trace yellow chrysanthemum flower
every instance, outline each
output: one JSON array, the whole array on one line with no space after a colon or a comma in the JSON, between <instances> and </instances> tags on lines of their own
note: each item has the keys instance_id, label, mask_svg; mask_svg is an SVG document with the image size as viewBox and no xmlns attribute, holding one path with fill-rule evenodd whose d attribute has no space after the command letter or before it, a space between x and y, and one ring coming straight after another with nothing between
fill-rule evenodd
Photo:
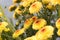
<instances>
[{"instance_id":1,"label":"yellow chrysanthemum flower","mask_svg":"<svg viewBox=\"0 0 60 40\"><path fill-rule=\"evenodd\" d=\"M31 36L33 37L29 37L23 40L37 40L35 36Z\"/></svg>"},{"instance_id":2,"label":"yellow chrysanthemum flower","mask_svg":"<svg viewBox=\"0 0 60 40\"><path fill-rule=\"evenodd\" d=\"M33 23L32 27L34 30L38 30L45 26L47 23L45 19L38 19Z\"/></svg>"},{"instance_id":3,"label":"yellow chrysanthemum flower","mask_svg":"<svg viewBox=\"0 0 60 40\"><path fill-rule=\"evenodd\" d=\"M2 33L3 29L4 31L5 29L8 24L7 22L0 22L0 30Z\"/></svg>"},{"instance_id":4,"label":"yellow chrysanthemum flower","mask_svg":"<svg viewBox=\"0 0 60 40\"><path fill-rule=\"evenodd\" d=\"M26 21L24 23L24 28L27 29L29 28L32 23L31 19L26 19Z\"/></svg>"},{"instance_id":5,"label":"yellow chrysanthemum flower","mask_svg":"<svg viewBox=\"0 0 60 40\"><path fill-rule=\"evenodd\" d=\"M31 21L35 21L39 18L37 16L33 16L31 19Z\"/></svg>"},{"instance_id":6,"label":"yellow chrysanthemum flower","mask_svg":"<svg viewBox=\"0 0 60 40\"><path fill-rule=\"evenodd\" d=\"M31 4L28 2L24 2L22 3L23 7L27 7Z\"/></svg>"},{"instance_id":7,"label":"yellow chrysanthemum flower","mask_svg":"<svg viewBox=\"0 0 60 40\"><path fill-rule=\"evenodd\" d=\"M29 11L31 14L34 13L38 12L42 7L42 3L37 1L38 2L35 2L30 6Z\"/></svg>"},{"instance_id":8,"label":"yellow chrysanthemum flower","mask_svg":"<svg viewBox=\"0 0 60 40\"><path fill-rule=\"evenodd\" d=\"M59 30L60 28L60 18L59 19L58 18L56 22L56 26Z\"/></svg>"},{"instance_id":9,"label":"yellow chrysanthemum flower","mask_svg":"<svg viewBox=\"0 0 60 40\"><path fill-rule=\"evenodd\" d=\"M35 36L30 36L32 37L29 37L23 40L49 40L47 39L39 39Z\"/></svg>"},{"instance_id":10,"label":"yellow chrysanthemum flower","mask_svg":"<svg viewBox=\"0 0 60 40\"><path fill-rule=\"evenodd\" d=\"M14 11L15 10L17 6L14 4L15 5L12 5L9 7L9 11Z\"/></svg>"},{"instance_id":11,"label":"yellow chrysanthemum flower","mask_svg":"<svg viewBox=\"0 0 60 40\"><path fill-rule=\"evenodd\" d=\"M42 0L43 4L48 4L50 1L51 0Z\"/></svg>"},{"instance_id":12,"label":"yellow chrysanthemum flower","mask_svg":"<svg viewBox=\"0 0 60 40\"><path fill-rule=\"evenodd\" d=\"M9 24L6 22L0 22L0 36L3 31L7 32L11 30L10 29L5 27Z\"/></svg>"},{"instance_id":13,"label":"yellow chrysanthemum flower","mask_svg":"<svg viewBox=\"0 0 60 40\"><path fill-rule=\"evenodd\" d=\"M4 31L7 32L11 30L9 28L5 28Z\"/></svg>"},{"instance_id":14,"label":"yellow chrysanthemum flower","mask_svg":"<svg viewBox=\"0 0 60 40\"><path fill-rule=\"evenodd\" d=\"M60 35L60 29L58 29L57 34L59 37Z\"/></svg>"},{"instance_id":15,"label":"yellow chrysanthemum flower","mask_svg":"<svg viewBox=\"0 0 60 40\"><path fill-rule=\"evenodd\" d=\"M23 4L24 7L28 7L30 4L31 3L32 3L36 0L23 0L22 6Z\"/></svg>"},{"instance_id":16,"label":"yellow chrysanthemum flower","mask_svg":"<svg viewBox=\"0 0 60 40\"><path fill-rule=\"evenodd\" d=\"M0 27L5 26L9 25L8 24L7 22L0 22Z\"/></svg>"},{"instance_id":17,"label":"yellow chrysanthemum flower","mask_svg":"<svg viewBox=\"0 0 60 40\"><path fill-rule=\"evenodd\" d=\"M54 30L55 29L51 26L46 26L42 28L36 33L36 35L35 36L39 39L44 39L51 38L53 34Z\"/></svg>"},{"instance_id":18,"label":"yellow chrysanthemum flower","mask_svg":"<svg viewBox=\"0 0 60 40\"><path fill-rule=\"evenodd\" d=\"M14 38L20 37L18 36L22 34L26 31L25 30L24 28L20 29L19 29L14 32L12 36Z\"/></svg>"}]
</instances>

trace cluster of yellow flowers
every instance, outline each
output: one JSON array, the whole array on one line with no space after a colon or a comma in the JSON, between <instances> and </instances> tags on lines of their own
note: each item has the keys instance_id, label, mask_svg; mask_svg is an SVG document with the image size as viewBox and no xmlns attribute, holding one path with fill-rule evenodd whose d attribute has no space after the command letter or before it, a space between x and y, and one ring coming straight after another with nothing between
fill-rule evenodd
<instances>
[{"instance_id":1,"label":"cluster of yellow flowers","mask_svg":"<svg viewBox=\"0 0 60 40\"><path fill-rule=\"evenodd\" d=\"M26 19L26 21L24 23L24 27L21 29L17 31L17 29L13 34L13 38L17 38L17 37L25 32L25 30L29 28L33 21L31 20L33 19Z\"/></svg>"},{"instance_id":2,"label":"cluster of yellow flowers","mask_svg":"<svg viewBox=\"0 0 60 40\"><path fill-rule=\"evenodd\" d=\"M58 30L57 33L59 37L60 35L60 17L56 22L56 26Z\"/></svg>"},{"instance_id":3,"label":"cluster of yellow flowers","mask_svg":"<svg viewBox=\"0 0 60 40\"><path fill-rule=\"evenodd\" d=\"M26 21L25 21L22 29L19 29L14 32L12 36L13 38L17 38L18 36L22 34L32 25L32 29L37 30L39 31L34 35L35 36L29 37L23 40L48 40L48 38L51 38L53 34L54 30L54 27L53 27L49 25L47 25L47 21L45 19L36 17L36 16L31 17L33 18L26 19ZM10 6L9 9L11 11L15 10L14 14L13 15L14 18L17 18L15 16L16 14L20 15L26 10L24 9L28 9L28 10L30 14L34 14L40 12L40 11L43 7L43 4L47 4L46 7L46 8L51 9L52 9L52 7L57 5L58 3L60 6L60 1L58 0L44 0L40 1L36 0L13 0L13 3L19 3L20 2L19 6L14 5L16 4ZM56 22L56 26L58 29L57 35L58 34L60 37L60 17ZM22 6L22 10L21 8Z\"/></svg>"},{"instance_id":4,"label":"cluster of yellow flowers","mask_svg":"<svg viewBox=\"0 0 60 40\"><path fill-rule=\"evenodd\" d=\"M24 27L21 29L16 30L13 34L13 38L17 38L18 36L22 34L29 28L33 21L34 20L38 17L34 16L32 18L26 19L26 21L24 23ZM34 18L34 19L33 20L33 18Z\"/></svg>"},{"instance_id":5,"label":"cluster of yellow flowers","mask_svg":"<svg viewBox=\"0 0 60 40\"><path fill-rule=\"evenodd\" d=\"M13 15L14 18L16 18L15 15L16 17L16 13L20 15L21 14L24 12L20 9L20 6L23 6L24 8L25 11L25 8L30 7L28 8L31 15L32 14L37 13L43 8L43 4L47 4L46 8L51 9L52 9L54 4L54 6L58 4L60 5L60 1L58 0L42 0L42 2L41 2L38 0L13 0L13 2L14 4L9 7L10 12L11 11L15 10L14 14ZM16 3L20 3L18 7L16 4Z\"/></svg>"},{"instance_id":6,"label":"cluster of yellow flowers","mask_svg":"<svg viewBox=\"0 0 60 40\"><path fill-rule=\"evenodd\" d=\"M25 9L25 8L29 7L29 10L30 14L38 13L41 9L42 7L42 3L40 1L34 0L21 0L20 5L18 6L15 4L11 5L9 8L10 11L16 10L15 11L13 15L14 19L17 12L18 16L19 15L23 13ZM23 11L19 8L22 6L24 7L24 10ZM13 0L14 3L17 3L18 0Z\"/></svg>"},{"instance_id":7,"label":"cluster of yellow flowers","mask_svg":"<svg viewBox=\"0 0 60 40\"><path fill-rule=\"evenodd\" d=\"M19 29L14 32L12 37L14 38L18 38L17 37L25 32L25 29L23 28L21 29Z\"/></svg>"},{"instance_id":8,"label":"cluster of yellow flowers","mask_svg":"<svg viewBox=\"0 0 60 40\"><path fill-rule=\"evenodd\" d=\"M55 29L51 26L49 25L47 26L46 26L40 29L34 36L30 37L29 37L23 40L48 40L48 38L51 38L53 34L54 30Z\"/></svg>"},{"instance_id":9,"label":"cluster of yellow flowers","mask_svg":"<svg viewBox=\"0 0 60 40\"><path fill-rule=\"evenodd\" d=\"M25 30L27 30L30 26L31 24L32 26L32 29L37 30L39 31L34 35L34 36L26 38L25 40L41 40L39 39L44 40L52 37L54 30L55 29L51 26L50 25L46 26L47 23L46 20L41 18L39 19L35 16L33 16L33 17L26 20L24 24L24 27L20 30L17 31L16 29L15 33L14 31L13 38L17 38L17 37L25 32ZM33 23L34 24L32 24L32 23Z\"/></svg>"},{"instance_id":10,"label":"cluster of yellow flowers","mask_svg":"<svg viewBox=\"0 0 60 40\"><path fill-rule=\"evenodd\" d=\"M1 36L3 31L6 32L10 31L11 30L7 27L8 25L8 23L4 21L3 21L0 19L0 40L2 40L2 37ZM1 11L0 13L0 17L1 19L3 17L3 13Z\"/></svg>"}]
</instances>

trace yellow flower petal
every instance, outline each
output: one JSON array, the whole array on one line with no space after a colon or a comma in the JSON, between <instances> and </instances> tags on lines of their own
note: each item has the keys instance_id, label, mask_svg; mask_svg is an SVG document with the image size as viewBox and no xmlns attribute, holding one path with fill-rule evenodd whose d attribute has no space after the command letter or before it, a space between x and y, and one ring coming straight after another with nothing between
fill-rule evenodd
<instances>
[{"instance_id":1,"label":"yellow flower petal","mask_svg":"<svg viewBox=\"0 0 60 40\"><path fill-rule=\"evenodd\" d=\"M31 19L26 19L26 21L24 23L24 28L27 29L29 28L32 23Z\"/></svg>"},{"instance_id":2,"label":"yellow flower petal","mask_svg":"<svg viewBox=\"0 0 60 40\"><path fill-rule=\"evenodd\" d=\"M33 16L31 19L31 21L35 21L39 18L37 16Z\"/></svg>"},{"instance_id":3,"label":"yellow flower petal","mask_svg":"<svg viewBox=\"0 0 60 40\"><path fill-rule=\"evenodd\" d=\"M60 0L58 0L58 4L60 5Z\"/></svg>"},{"instance_id":4,"label":"yellow flower petal","mask_svg":"<svg viewBox=\"0 0 60 40\"><path fill-rule=\"evenodd\" d=\"M32 28L35 30L38 30L45 26L47 23L45 19L37 19L33 24Z\"/></svg>"},{"instance_id":5,"label":"yellow flower petal","mask_svg":"<svg viewBox=\"0 0 60 40\"><path fill-rule=\"evenodd\" d=\"M29 37L23 40L49 40L47 39L39 39L35 36L30 36L32 37Z\"/></svg>"},{"instance_id":6,"label":"yellow flower petal","mask_svg":"<svg viewBox=\"0 0 60 40\"><path fill-rule=\"evenodd\" d=\"M6 27L8 24L7 22L0 22L0 30L2 30L3 31Z\"/></svg>"},{"instance_id":7,"label":"yellow flower petal","mask_svg":"<svg viewBox=\"0 0 60 40\"><path fill-rule=\"evenodd\" d=\"M49 38L53 35L54 29L52 26L46 26L42 28L36 33L36 35L35 36L39 39L45 39Z\"/></svg>"},{"instance_id":8,"label":"yellow flower petal","mask_svg":"<svg viewBox=\"0 0 60 40\"><path fill-rule=\"evenodd\" d=\"M60 18L59 19L58 18L56 22L56 26L59 30L60 28Z\"/></svg>"},{"instance_id":9,"label":"yellow flower petal","mask_svg":"<svg viewBox=\"0 0 60 40\"><path fill-rule=\"evenodd\" d=\"M7 32L11 30L9 28L5 28L4 31Z\"/></svg>"},{"instance_id":10,"label":"yellow flower petal","mask_svg":"<svg viewBox=\"0 0 60 40\"><path fill-rule=\"evenodd\" d=\"M57 34L59 37L60 35L60 29L58 29Z\"/></svg>"},{"instance_id":11,"label":"yellow flower petal","mask_svg":"<svg viewBox=\"0 0 60 40\"><path fill-rule=\"evenodd\" d=\"M14 32L12 36L14 38L20 37L18 36L22 34L26 31L25 30L24 28L20 29L19 29Z\"/></svg>"},{"instance_id":12,"label":"yellow flower petal","mask_svg":"<svg viewBox=\"0 0 60 40\"><path fill-rule=\"evenodd\" d=\"M1 26L7 26L9 24L6 22L2 22Z\"/></svg>"},{"instance_id":13,"label":"yellow flower petal","mask_svg":"<svg viewBox=\"0 0 60 40\"><path fill-rule=\"evenodd\" d=\"M48 39L36 39L39 40L50 40Z\"/></svg>"},{"instance_id":14,"label":"yellow flower petal","mask_svg":"<svg viewBox=\"0 0 60 40\"><path fill-rule=\"evenodd\" d=\"M33 37L29 37L23 40L37 40L35 36L31 36Z\"/></svg>"},{"instance_id":15,"label":"yellow flower petal","mask_svg":"<svg viewBox=\"0 0 60 40\"><path fill-rule=\"evenodd\" d=\"M9 24L6 22L0 22L0 36L2 32L5 31L6 33L7 29L6 26Z\"/></svg>"},{"instance_id":16,"label":"yellow flower petal","mask_svg":"<svg viewBox=\"0 0 60 40\"><path fill-rule=\"evenodd\" d=\"M23 2L22 6L23 4L23 7L27 7L31 4L28 2Z\"/></svg>"},{"instance_id":17,"label":"yellow flower petal","mask_svg":"<svg viewBox=\"0 0 60 40\"><path fill-rule=\"evenodd\" d=\"M30 6L29 11L31 14L36 13L41 10L42 6L42 3L37 1L38 2L35 2Z\"/></svg>"}]
</instances>

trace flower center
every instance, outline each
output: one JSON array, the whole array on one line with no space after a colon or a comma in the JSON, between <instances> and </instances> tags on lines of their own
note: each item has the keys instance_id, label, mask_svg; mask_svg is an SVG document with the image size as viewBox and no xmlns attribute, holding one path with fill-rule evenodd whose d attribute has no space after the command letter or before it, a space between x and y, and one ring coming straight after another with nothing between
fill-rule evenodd
<instances>
[{"instance_id":1,"label":"flower center","mask_svg":"<svg viewBox=\"0 0 60 40\"><path fill-rule=\"evenodd\" d=\"M59 23L60 21L60 20L58 21Z\"/></svg>"},{"instance_id":2,"label":"flower center","mask_svg":"<svg viewBox=\"0 0 60 40\"><path fill-rule=\"evenodd\" d=\"M39 21L36 21L36 23L39 23Z\"/></svg>"},{"instance_id":3,"label":"flower center","mask_svg":"<svg viewBox=\"0 0 60 40\"><path fill-rule=\"evenodd\" d=\"M21 30L18 29L18 31L17 29L15 33L17 33Z\"/></svg>"},{"instance_id":4,"label":"flower center","mask_svg":"<svg viewBox=\"0 0 60 40\"><path fill-rule=\"evenodd\" d=\"M32 7L35 7L36 5L37 4L33 4Z\"/></svg>"},{"instance_id":5,"label":"flower center","mask_svg":"<svg viewBox=\"0 0 60 40\"><path fill-rule=\"evenodd\" d=\"M46 29L42 29L41 32L44 32L45 30Z\"/></svg>"},{"instance_id":6,"label":"flower center","mask_svg":"<svg viewBox=\"0 0 60 40\"><path fill-rule=\"evenodd\" d=\"M34 16L33 20L34 22L36 18Z\"/></svg>"}]
</instances>

